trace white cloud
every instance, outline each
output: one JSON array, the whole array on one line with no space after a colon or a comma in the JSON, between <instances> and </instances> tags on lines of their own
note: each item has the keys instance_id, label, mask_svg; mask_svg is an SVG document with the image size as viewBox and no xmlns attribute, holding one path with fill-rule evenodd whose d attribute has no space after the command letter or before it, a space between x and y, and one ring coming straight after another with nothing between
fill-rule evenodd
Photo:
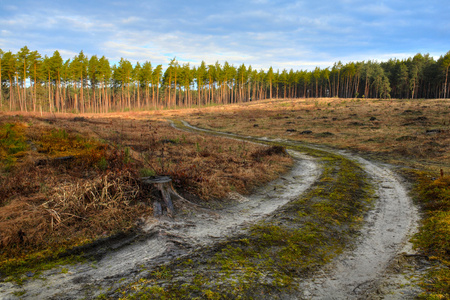
<instances>
[{"instance_id":1,"label":"white cloud","mask_svg":"<svg viewBox=\"0 0 450 300\"><path fill-rule=\"evenodd\" d=\"M162 54L154 49L150 48L147 48L142 45L134 45L128 41L123 42L119 41L106 41L101 46L104 50L106 55L110 60L115 61L119 61L121 57L125 58L129 60L134 63L138 61L143 62L148 60L153 63L156 62L166 62L166 57Z\"/></svg>"},{"instance_id":2,"label":"white cloud","mask_svg":"<svg viewBox=\"0 0 450 300\"><path fill-rule=\"evenodd\" d=\"M9 36L13 36L12 35L11 31L7 30L1 30L0 33L0 35L5 37Z\"/></svg>"},{"instance_id":3,"label":"white cloud","mask_svg":"<svg viewBox=\"0 0 450 300\"><path fill-rule=\"evenodd\" d=\"M377 2L379 3L372 3L358 7L356 10L362 13L372 15L377 15L384 16L392 14L396 12L396 11L391 8L384 3L379 1Z\"/></svg>"},{"instance_id":4,"label":"white cloud","mask_svg":"<svg viewBox=\"0 0 450 300\"><path fill-rule=\"evenodd\" d=\"M58 49L63 57L71 58L83 49L86 54L106 55L112 62L123 57L133 62L149 60L154 64L166 63L175 56L181 61L199 64L202 60L211 63L227 61L236 65L244 63L255 68L289 68L311 69L330 66L336 61L384 60L395 57L400 58L410 57L421 51L437 53L443 48L449 48L450 32L441 28L448 28L448 20L436 22L436 17L430 18L441 0L432 0L425 4L420 1L393 0L389 1L377 0L369 3L363 0L312 1L271 1L263 0L216 2L186 2L166 1L149 3L135 2L128 3L118 2L96 10L83 0L75 5L70 2L59 2L46 6L42 4L25 6L22 0L12 5L0 7L0 46L4 48L19 49L24 45L41 52L47 49Z\"/></svg>"},{"instance_id":5,"label":"white cloud","mask_svg":"<svg viewBox=\"0 0 450 300\"><path fill-rule=\"evenodd\" d=\"M317 67L321 68L322 69L329 67L331 67L334 63L334 61L307 61L299 60L297 61L287 61L275 63L275 64L279 66L280 70L283 69L290 70L288 69L301 70L313 70Z\"/></svg>"},{"instance_id":6,"label":"white cloud","mask_svg":"<svg viewBox=\"0 0 450 300\"><path fill-rule=\"evenodd\" d=\"M136 23L143 21L143 19L138 17L132 16L130 16L130 17L122 19L121 18L121 23L125 24Z\"/></svg>"}]
</instances>

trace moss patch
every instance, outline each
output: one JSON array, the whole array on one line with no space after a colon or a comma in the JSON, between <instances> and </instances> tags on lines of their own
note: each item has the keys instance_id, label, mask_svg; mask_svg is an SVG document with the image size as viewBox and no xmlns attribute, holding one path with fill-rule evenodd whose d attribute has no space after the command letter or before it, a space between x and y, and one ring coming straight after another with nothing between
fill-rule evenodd
<instances>
[{"instance_id":1,"label":"moss patch","mask_svg":"<svg viewBox=\"0 0 450 300\"><path fill-rule=\"evenodd\" d=\"M0 125L0 167L7 171L9 171L16 161L18 157L22 156L24 151L26 151L29 147L26 142L25 131L26 125L22 123L5 123Z\"/></svg>"},{"instance_id":2,"label":"moss patch","mask_svg":"<svg viewBox=\"0 0 450 300\"><path fill-rule=\"evenodd\" d=\"M424 211L424 216L420 230L416 235L414 239L415 246L436 262L435 267L430 270L423 280L421 285L427 292L420 296L424 299L450 299L450 176L443 176L435 178L432 174L421 172L412 172L417 183L413 191Z\"/></svg>"},{"instance_id":3,"label":"moss patch","mask_svg":"<svg viewBox=\"0 0 450 300\"><path fill-rule=\"evenodd\" d=\"M245 236L219 245L212 248L204 249L187 259L182 259L154 271L148 277L128 286L120 291L122 297L126 299L169 299L188 298L227 299L233 298L252 299L256 297L271 299L295 293L298 285L298 280L328 262L345 248L362 224L364 214L369 208L373 194L362 169L355 163L340 156L304 147L278 143L277 145L307 152L321 158L324 170L320 178L306 194L277 211L272 217L251 227Z\"/></svg>"}]
</instances>

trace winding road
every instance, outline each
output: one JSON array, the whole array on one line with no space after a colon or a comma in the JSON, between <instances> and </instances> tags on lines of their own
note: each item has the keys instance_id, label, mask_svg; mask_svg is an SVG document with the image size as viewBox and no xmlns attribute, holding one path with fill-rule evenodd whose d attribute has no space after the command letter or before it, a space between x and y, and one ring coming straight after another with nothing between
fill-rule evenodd
<instances>
[{"instance_id":1,"label":"winding road","mask_svg":"<svg viewBox=\"0 0 450 300\"><path fill-rule=\"evenodd\" d=\"M174 220L162 218L158 220L152 218L144 221L142 227L145 234L130 242L119 246L114 251L110 251L96 263L86 263L58 268L43 273L39 279L29 278L21 287L12 282L0 282L0 299L66 299L93 298L109 288L115 289L145 276L151 268L180 257L189 255L193 250L222 241L242 231L251 223L269 216L273 212L290 201L296 199L310 187L321 174L320 164L313 158L295 151L288 152L296 160L291 172L259 189L252 196L244 197L235 193L234 199L237 204L223 209L219 213L209 210L184 205L183 210ZM320 148L321 151L328 151L356 161L360 164L370 177L378 197L373 209L369 213L356 247L341 255L315 277L302 283L300 287L303 294L299 297L307 299L361 299L376 286L387 266L396 255L401 252L411 234L416 230L418 215L416 209L407 195L407 190L389 166L368 161L360 157L344 151ZM208 132L207 130L196 128L184 123L193 130ZM276 140L287 145L295 142ZM232 134L224 134L234 138L241 138ZM260 141L270 141L267 137Z\"/></svg>"},{"instance_id":2,"label":"winding road","mask_svg":"<svg viewBox=\"0 0 450 300\"><path fill-rule=\"evenodd\" d=\"M391 261L399 254L410 247L408 240L417 230L419 218L418 210L408 196L407 190L401 179L391 170L390 165L372 162L346 151L323 148L323 147L310 146L311 148L330 152L341 155L360 164L360 165L370 177L377 196L377 200L373 208L368 215L355 249L346 252L341 255L317 276L302 283L303 299L358 299L365 298L377 288L377 284L383 277L385 271ZM285 140L272 140L268 138L253 138L262 141L274 141L287 145L295 145L296 142ZM231 138L252 138L248 136L240 136L229 133L220 133ZM211 132L206 129L197 128L183 121L184 125L195 130L206 132Z\"/></svg>"},{"instance_id":3,"label":"winding road","mask_svg":"<svg viewBox=\"0 0 450 300\"><path fill-rule=\"evenodd\" d=\"M407 191L402 182L388 166L374 163L353 155L340 151L339 153L351 159L358 161L365 171L370 175L378 197L374 207L369 213L355 249L344 253L333 262L322 275L303 283L304 297L314 299L366 299L368 295L376 290L377 286L390 262L401 252L407 248L408 239L416 231L419 219L417 210L408 196ZM404 299L402 295L398 299Z\"/></svg>"}]
</instances>

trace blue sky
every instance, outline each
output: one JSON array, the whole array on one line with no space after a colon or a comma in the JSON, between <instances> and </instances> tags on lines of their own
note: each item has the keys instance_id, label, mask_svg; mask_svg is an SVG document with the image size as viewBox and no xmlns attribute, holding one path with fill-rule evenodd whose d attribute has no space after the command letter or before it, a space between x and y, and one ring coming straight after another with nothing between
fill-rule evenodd
<instances>
[{"instance_id":1,"label":"blue sky","mask_svg":"<svg viewBox=\"0 0 450 300\"><path fill-rule=\"evenodd\" d=\"M12 1L0 0L0 50L16 52L24 46L50 56L57 49L65 59L72 58L82 50L87 55L104 55L113 63L124 57L133 63L149 61L154 65L161 64L166 65L175 55L180 63L198 64L203 60L208 64L218 61L238 65L244 63L258 69L272 66L276 69L313 69L317 66L325 68L340 60L345 63L351 61L375 60L382 61L391 58L407 58L419 53L428 53L436 58L450 50L450 0L429 0L425 1L409 0L345 0L287 1L251 0L205 1L201 0L181 1L160 0L144 1L84 1L36 1L20 0Z\"/></svg>"}]
</instances>

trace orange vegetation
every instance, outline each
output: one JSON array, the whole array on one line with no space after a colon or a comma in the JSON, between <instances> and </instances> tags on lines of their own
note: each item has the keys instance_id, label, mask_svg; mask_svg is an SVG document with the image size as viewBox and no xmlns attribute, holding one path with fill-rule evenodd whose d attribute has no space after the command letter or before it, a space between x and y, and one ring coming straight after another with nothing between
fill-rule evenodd
<instances>
[{"instance_id":1,"label":"orange vegetation","mask_svg":"<svg viewBox=\"0 0 450 300\"><path fill-rule=\"evenodd\" d=\"M199 135L174 129L166 122L156 120L123 118L96 118L65 116L42 118L30 116L0 116L0 131L3 140L10 136L8 143L1 143L0 178L0 262L34 251L49 249L66 248L117 232L133 228L139 218L152 216L151 201L158 195L152 188L141 184L139 178L144 171L155 174L172 176L176 189L184 196L194 202L223 199L231 190L246 194L254 187L275 178L290 167L291 159L279 151L269 151L263 146L229 139ZM18 146L16 150L9 149Z\"/></svg>"}]
</instances>

